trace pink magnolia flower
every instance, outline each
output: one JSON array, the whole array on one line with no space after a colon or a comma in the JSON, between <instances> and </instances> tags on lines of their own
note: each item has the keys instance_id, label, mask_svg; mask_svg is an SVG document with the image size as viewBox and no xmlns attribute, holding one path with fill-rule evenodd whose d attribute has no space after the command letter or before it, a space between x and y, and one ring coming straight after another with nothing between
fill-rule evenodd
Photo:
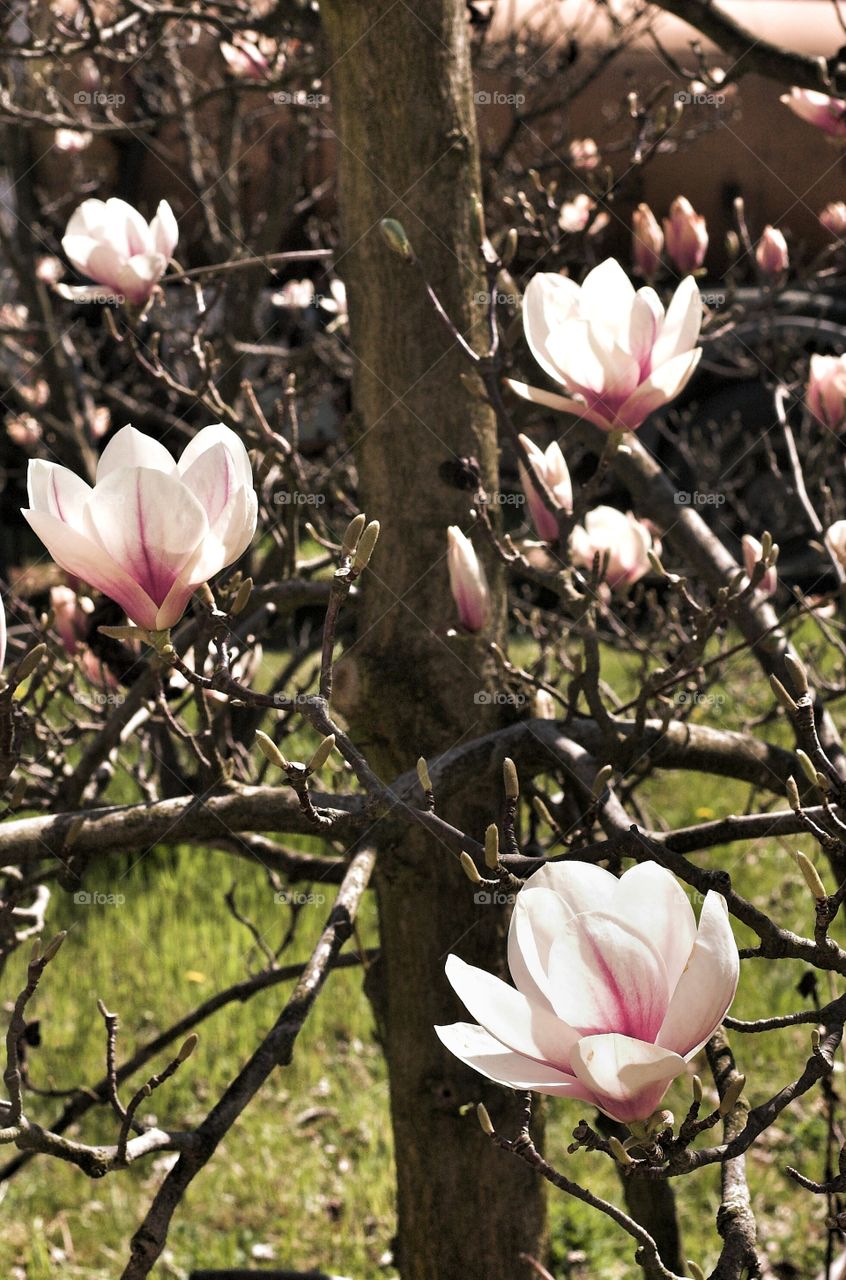
<instances>
[{"instance_id":1,"label":"pink magnolia flower","mask_svg":"<svg viewBox=\"0 0 846 1280\"><path fill-rule=\"evenodd\" d=\"M642 203L637 206L632 216L633 246L633 259L635 271L645 279L650 280L654 278L661 264L661 257L664 245L664 234L649 204Z\"/></svg>"},{"instance_id":2,"label":"pink magnolia flower","mask_svg":"<svg viewBox=\"0 0 846 1280\"><path fill-rule=\"evenodd\" d=\"M762 545L759 540L749 534L744 534L742 538L742 548L744 565L747 576L751 579L756 565L762 560ZM775 593L778 583L777 569L776 565L772 565L766 571L763 577L756 587L756 591L764 596L770 596Z\"/></svg>"},{"instance_id":3,"label":"pink magnolia flower","mask_svg":"<svg viewBox=\"0 0 846 1280\"><path fill-rule=\"evenodd\" d=\"M93 605L88 597L79 597L71 587L64 585L57 585L50 589L50 603L53 613L56 627L68 656L73 656L86 638L88 625L87 617L93 610Z\"/></svg>"},{"instance_id":4,"label":"pink magnolia flower","mask_svg":"<svg viewBox=\"0 0 846 1280\"><path fill-rule=\"evenodd\" d=\"M846 203L840 202L831 202L819 213L819 221L831 235L839 238L846 234Z\"/></svg>"},{"instance_id":5,"label":"pink magnolia flower","mask_svg":"<svg viewBox=\"0 0 846 1280\"><path fill-rule=\"evenodd\" d=\"M586 569L591 569L596 555L608 556L604 580L612 590L623 589L634 584L647 573L650 567L648 552L653 548L653 540L649 528L631 513L626 513L609 506L599 506L585 515L584 525L577 525L572 531L570 545L571 556L574 563Z\"/></svg>"},{"instance_id":6,"label":"pink magnolia flower","mask_svg":"<svg viewBox=\"0 0 846 1280\"><path fill-rule=\"evenodd\" d=\"M817 420L832 431L840 432L846 424L846 355L836 356L813 354L810 360L809 378L805 396L807 407Z\"/></svg>"},{"instance_id":7,"label":"pink magnolia flower","mask_svg":"<svg viewBox=\"0 0 846 1280\"><path fill-rule=\"evenodd\" d=\"M144 306L167 267L178 241L178 226L169 204L162 200L155 216L149 224L132 206L120 199L113 198L104 202L96 199L85 200L70 218L62 243L65 254L78 271L136 306ZM102 296L102 290L64 286L58 286L63 296L82 301Z\"/></svg>"},{"instance_id":8,"label":"pink magnolia flower","mask_svg":"<svg viewBox=\"0 0 846 1280\"><path fill-rule=\"evenodd\" d=\"M664 219L665 246L668 256L679 271L685 273L693 271L701 267L704 261L709 241L705 218L697 214L688 200L680 195L671 204L669 217Z\"/></svg>"},{"instance_id":9,"label":"pink magnolia flower","mask_svg":"<svg viewBox=\"0 0 846 1280\"><path fill-rule=\"evenodd\" d=\"M789 253L787 243L782 232L771 225L766 225L758 243L755 254L757 263L762 273L771 280L776 280L787 272L789 265Z\"/></svg>"},{"instance_id":10,"label":"pink magnolia flower","mask_svg":"<svg viewBox=\"0 0 846 1280\"><path fill-rule=\"evenodd\" d=\"M701 349L696 348L702 317L702 304L695 281L690 276L679 285L666 312L654 290L648 286L636 291L618 262L610 258L589 272L581 286L557 273L536 273L526 288L523 307L524 330L530 350L545 372L569 392L565 397L509 380L510 387L525 399L586 418L606 431L636 430L650 413L682 391L701 357Z\"/></svg>"},{"instance_id":11,"label":"pink magnolia flower","mask_svg":"<svg viewBox=\"0 0 846 1280\"><path fill-rule=\"evenodd\" d=\"M180 620L195 589L239 557L248 547L256 528L257 503L249 458L240 437L219 423L201 430L183 451L178 465L163 445L127 425L112 438L100 458L94 487L62 466L42 460L30 461L28 475L29 509L22 512L58 565L119 603L135 624L153 630L167 629Z\"/></svg>"},{"instance_id":12,"label":"pink magnolia flower","mask_svg":"<svg viewBox=\"0 0 846 1280\"><path fill-rule=\"evenodd\" d=\"M553 440L544 452L527 435L521 435L520 439L529 455L533 470L544 480L557 507L566 512L572 512L573 500L571 480L566 463L558 443ZM555 517L545 506L523 464L518 463L521 482L533 522L540 538L554 543L558 537L558 527Z\"/></svg>"},{"instance_id":13,"label":"pink magnolia flower","mask_svg":"<svg viewBox=\"0 0 846 1280\"><path fill-rule=\"evenodd\" d=\"M480 1074L513 1088L568 1097L592 1104L624 1124L647 1120L659 1106L667 1088L717 1029L734 998L739 975L739 959L724 898L711 890L706 894L698 927L689 899L673 876L653 861L637 865L618 879L604 869L578 862L550 864L531 875L518 893L509 929L508 962L515 987L451 954L446 965L447 978L476 1022L435 1027L445 1047Z\"/></svg>"},{"instance_id":14,"label":"pink magnolia flower","mask_svg":"<svg viewBox=\"0 0 846 1280\"><path fill-rule=\"evenodd\" d=\"M478 632L484 627L489 614L490 596L484 567L478 558L472 543L457 526L450 526L447 531L448 541L448 551L447 560L451 591L463 626L469 631Z\"/></svg>"},{"instance_id":15,"label":"pink magnolia flower","mask_svg":"<svg viewBox=\"0 0 846 1280\"><path fill-rule=\"evenodd\" d=\"M812 124L831 137L846 138L846 101L831 97L819 91L802 89L794 86L788 95L783 95L780 100L802 119Z\"/></svg>"},{"instance_id":16,"label":"pink magnolia flower","mask_svg":"<svg viewBox=\"0 0 846 1280\"><path fill-rule=\"evenodd\" d=\"M833 523L827 530L825 536L825 542L842 567L846 568L846 520L840 520Z\"/></svg>"},{"instance_id":17,"label":"pink magnolia flower","mask_svg":"<svg viewBox=\"0 0 846 1280\"><path fill-rule=\"evenodd\" d=\"M271 65L255 38L251 38L245 33L237 38L237 42L221 42L220 51L231 72L239 78L260 81L266 79L271 71Z\"/></svg>"}]
</instances>

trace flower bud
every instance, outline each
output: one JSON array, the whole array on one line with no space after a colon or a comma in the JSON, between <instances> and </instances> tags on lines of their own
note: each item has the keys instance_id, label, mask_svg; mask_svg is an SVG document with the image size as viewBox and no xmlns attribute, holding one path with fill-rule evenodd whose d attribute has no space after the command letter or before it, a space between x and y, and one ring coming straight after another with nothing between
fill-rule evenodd
<instances>
[{"instance_id":1,"label":"flower bud","mask_svg":"<svg viewBox=\"0 0 846 1280\"><path fill-rule=\"evenodd\" d=\"M487 1110L483 1103L478 1103L476 1109L477 1117L482 1129L487 1136L493 1136L495 1132L494 1127Z\"/></svg>"},{"instance_id":2,"label":"flower bud","mask_svg":"<svg viewBox=\"0 0 846 1280\"><path fill-rule=\"evenodd\" d=\"M835 432L842 431L846 422L846 355L836 356L815 354L811 356L808 382L806 388L805 398L808 409L821 424Z\"/></svg>"},{"instance_id":3,"label":"flower bud","mask_svg":"<svg viewBox=\"0 0 846 1280\"><path fill-rule=\"evenodd\" d=\"M776 281L787 272L789 264L789 251L783 232L768 224L764 230L756 248L755 254L757 263L763 275L770 281Z\"/></svg>"},{"instance_id":4,"label":"flower bud","mask_svg":"<svg viewBox=\"0 0 846 1280\"><path fill-rule=\"evenodd\" d=\"M346 529L342 540L341 553L342 557L349 557L353 555L367 522L365 513L359 513L349 523Z\"/></svg>"},{"instance_id":5,"label":"flower bud","mask_svg":"<svg viewBox=\"0 0 846 1280\"><path fill-rule=\"evenodd\" d=\"M832 97L819 91L799 88L794 85L788 95L783 95L779 100L802 119L818 128L824 133L832 137L842 138L846 137L846 101ZM823 70L827 73L823 59Z\"/></svg>"},{"instance_id":6,"label":"flower bud","mask_svg":"<svg viewBox=\"0 0 846 1280\"><path fill-rule=\"evenodd\" d=\"M673 264L681 274L687 274L700 268L704 261L708 246L708 233L704 217L697 214L688 200L680 195L671 205L669 217L664 219L664 231L666 252Z\"/></svg>"},{"instance_id":7,"label":"flower bud","mask_svg":"<svg viewBox=\"0 0 846 1280\"><path fill-rule=\"evenodd\" d=\"M823 902L827 900L828 895L817 870L808 857L800 851L793 854L807 886L815 902Z\"/></svg>"},{"instance_id":8,"label":"flower bud","mask_svg":"<svg viewBox=\"0 0 846 1280\"><path fill-rule=\"evenodd\" d=\"M354 572L361 573L368 565L380 533L380 523L377 519L368 523L361 535L356 548L353 566Z\"/></svg>"},{"instance_id":9,"label":"flower bud","mask_svg":"<svg viewBox=\"0 0 846 1280\"><path fill-rule=\"evenodd\" d=\"M485 838L485 858L486 866L491 870L496 870L499 862L499 834L497 826L491 823L486 829Z\"/></svg>"},{"instance_id":10,"label":"flower bud","mask_svg":"<svg viewBox=\"0 0 846 1280\"><path fill-rule=\"evenodd\" d=\"M183 1043L177 1055L177 1062L182 1063L188 1059L193 1053L198 1043L199 1036L195 1033L191 1033Z\"/></svg>"},{"instance_id":11,"label":"flower bud","mask_svg":"<svg viewBox=\"0 0 846 1280\"><path fill-rule=\"evenodd\" d=\"M752 578L756 565L766 558L763 544L751 535L745 533L742 538L742 545L744 565L748 579ZM767 597L771 595L776 591L778 583L776 566L772 564L766 570L763 576L756 586L755 591L762 596Z\"/></svg>"},{"instance_id":12,"label":"flower bud","mask_svg":"<svg viewBox=\"0 0 846 1280\"><path fill-rule=\"evenodd\" d=\"M517 800L520 794L519 779L514 761L507 756L503 761L503 780L505 795L508 800Z\"/></svg>"},{"instance_id":13,"label":"flower bud","mask_svg":"<svg viewBox=\"0 0 846 1280\"><path fill-rule=\"evenodd\" d=\"M426 760L421 756L417 762L416 770L421 787L424 792L430 792L433 790Z\"/></svg>"},{"instance_id":14,"label":"flower bud","mask_svg":"<svg viewBox=\"0 0 846 1280\"><path fill-rule=\"evenodd\" d=\"M819 215L819 221L833 237L840 238L846 235L846 203L841 201L828 203Z\"/></svg>"},{"instance_id":15,"label":"flower bud","mask_svg":"<svg viewBox=\"0 0 846 1280\"><path fill-rule=\"evenodd\" d=\"M330 734L322 740L307 765L307 770L311 773L320 770L326 762L328 758L335 746L335 734Z\"/></svg>"},{"instance_id":16,"label":"flower bud","mask_svg":"<svg viewBox=\"0 0 846 1280\"><path fill-rule=\"evenodd\" d=\"M264 756L269 762L280 769L287 770L289 766L289 762L281 752L275 743L267 734L258 729L255 734L256 743Z\"/></svg>"},{"instance_id":17,"label":"flower bud","mask_svg":"<svg viewBox=\"0 0 846 1280\"><path fill-rule=\"evenodd\" d=\"M460 855L460 863L468 879L474 884L478 885L482 879L478 870L472 858L466 851L462 851Z\"/></svg>"},{"instance_id":18,"label":"flower bud","mask_svg":"<svg viewBox=\"0 0 846 1280\"><path fill-rule=\"evenodd\" d=\"M635 272L650 282L659 271L664 244L664 234L649 204L642 203L637 206L632 216L633 246L633 260Z\"/></svg>"},{"instance_id":19,"label":"flower bud","mask_svg":"<svg viewBox=\"0 0 846 1280\"><path fill-rule=\"evenodd\" d=\"M746 1085L746 1077L740 1073L729 1085L721 1101L718 1109L720 1116L726 1116L734 1109Z\"/></svg>"},{"instance_id":20,"label":"flower bud","mask_svg":"<svg viewBox=\"0 0 846 1280\"><path fill-rule=\"evenodd\" d=\"M412 262L414 258L413 250L403 225L397 219L385 218L379 224L381 232L389 248L407 262Z\"/></svg>"},{"instance_id":21,"label":"flower bud","mask_svg":"<svg viewBox=\"0 0 846 1280\"><path fill-rule=\"evenodd\" d=\"M557 508L568 513L572 511L573 499L571 480L566 463L558 443L554 440L543 452L527 435L520 435L520 440L526 450L532 470L545 484ZM558 523L554 513L548 510L523 464L519 461L518 468L522 486L538 536L544 541L555 542L558 537Z\"/></svg>"},{"instance_id":22,"label":"flower bud","mask_svg":"<svg viewBox=\"0 0 846 1280\"><path fill-rule=\"evenodd\" d=\"M457 526L450 526L447 532L448 540L447 562L451 589L462 625L470 632L477 632L483 629L488 619L490 607L490 595L484 568L476 553L472 543Z\"/></svg>"}]
</instances>

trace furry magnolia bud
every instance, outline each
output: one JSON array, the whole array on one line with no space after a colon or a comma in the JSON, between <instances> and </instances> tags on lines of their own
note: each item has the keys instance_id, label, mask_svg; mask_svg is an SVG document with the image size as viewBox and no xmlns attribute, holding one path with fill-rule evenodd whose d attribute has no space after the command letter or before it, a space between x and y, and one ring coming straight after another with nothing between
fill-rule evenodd
<instances>
[{"instance_id":1,"label":"furry magnolia bud","mask_svg":"<svg viewBox=\"0 0 846 1280\"><path fill-rule=\"evenodd\" d=\"M460 855L460 863L464 871L471 883L476 884L481 883L481 876L472 858L466 851L462 851Z\"/></svg>"},{"instance_id":2,"label":"furry magnolia bud","mask_svg":"<svg viewBox=\"0 0 846 1280\"><path fill-rule=\"evenodd\" d=\"M255 736L256 742L265 758L272 764L280 769L287 770L289 767L289 763L277 746L269 736L261 730L257 730Z\"/></svg>"},{"instance_id":3,"label":"furry magnolia bud","mask_svg":"<svg viewBox=\"0 0 846 1280\"><path fill-rule=\"evenodd\" d=\"M321 742L308 763L307 768L310 773L315 772L322 768L335 746L335 734L330 734Z\"/></svg>"},{"instance_id":4,"label":"furry magnolia bud","mask_svg":"<svg viewBox=\"0 0 846 1280\"><path fill-rule=\"evenodd\" d=\"M485 839L485 858L486 866L492 870L496 870L499 862L499 833L496 824L491 824L486 828Z\"/></svg>"},{"instance_id":5,"label":"furry magnolia bud","mask_svg":"<svg viewBox=\"0 0 846 1280\"><path fill-rule=\"evenodd\" d=\"M511 758L506 757L503 762L503 780L506 798L510 800L517 800L520 794L519 781L515 764Z\"/></svg>"},{"instance_id":6,"label":"furry magnolia bud","mask_svg":"<svg viewBox=\"0 0 846 1280\"><path fill-rule=\"evenodd\" d=\"M825 902L828 896L822 881L814 865L804 853L797 851L794 855L795 859L810 892L816 902Z\"/></svg>"},{"instance_id":7,"label":"furry magnolia bud","mask_svg":"<svg viewBox=\"0 0 846 1280\"><path fill-rule=\"evenodd\" d=\"M352 556L358 544L359 540L367 522L365 513L360 513L349 522L343 537L341 549L341 555L346 558Z\"/></svg>"},{"instance_id":8,"label":"furry magnolia bud","mask_svg":"<svg viewBox=\"0 0 846 1280\"><path fill-rule=\"evenodd\" d=\"M355 571L360 573L368 564L379 536L380 530L380 522L375 520L369 523L362 533L356 549L353 567Z\"/></svg>"},{"instance_id":9,"label":"furry magnolia bud","mask_svg":"<svg viewBox=\"0 0 846 1280\"><path fill-rule=\"evenodd\" d=\"M746 1085L746 1077L741 1074L736 1077L728 1086L719 1106L718 1111L720 1116L725 1116L733 1110L737 1103Z\"/></svg>"}]
</instances>

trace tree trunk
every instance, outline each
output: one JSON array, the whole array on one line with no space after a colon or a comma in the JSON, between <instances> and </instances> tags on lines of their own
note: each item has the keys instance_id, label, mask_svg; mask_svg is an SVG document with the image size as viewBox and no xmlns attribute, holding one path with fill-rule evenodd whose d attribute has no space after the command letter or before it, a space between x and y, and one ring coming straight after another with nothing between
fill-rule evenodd
<instances>
[{"instance_id":1,"label":"tree trunk","mask_svg":"<svg viewBox=\"0 0 846 1280\"><path fill-rule=\"evenodd\" d=\"M448 588L446 553L448 524L469 528L470 497L439 478L439 465L470 454L478 458L488 491L496 489L496 434L489 410L462 381L463 359L425 299L419 274L391 253L378 231L380 218L401 220L431 281L460 332L481 343L482 310L475 296L485 287L471 224L471 198L480 184L463 0L418 0L413 7L395 0L322 0L321 10L330 49L338 147L344 246L337 267L348 288L354 363L354 413L351 438L359 468L362 510L382 521L382 536L367 575L359 637L342 663L357 736L384 777L498 725L499 706L476 700L485 690L489 640L500 636L505 613L496 565L487 566L498 605L485 637L446 637L456 619ZM404 1280L518 1280L531 1274L520 1252L540 1256L544 1247L544 1190L521 1162L492 1146L463 1105L484 1099L498 1128L517 1134L520 1099L463 1067L440 1046L433 1024L467 1019L442 971L449 951L488 969L504 971L504 909L477 905L456 858L428 833L411 831L399 847L380 849L377 880L383 961L372 986L388 1064L398 1183L398 1262ZM443 810L443 815L478 838L499 813L501 785L495 761L485 778Z\"/></svg>"}]
</instances>

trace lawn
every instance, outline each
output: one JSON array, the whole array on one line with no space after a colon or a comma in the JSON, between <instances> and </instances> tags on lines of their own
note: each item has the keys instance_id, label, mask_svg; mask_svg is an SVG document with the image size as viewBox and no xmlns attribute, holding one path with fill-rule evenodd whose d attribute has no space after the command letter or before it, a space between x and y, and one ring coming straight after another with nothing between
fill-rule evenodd
<instances>
[{"instance_id":1,"label":"lawn","mask_svg":"<svg viewBox=\"0 0 846 1280\"><path fill-rule=\"evenodd\" d=\"M360 1280L390 1279L393 1220L391 1150L386 1077L358 969L333 974L300 1038L292 1067L277 1073L205 1170L178 1214L157 1276L185 1277L194 1266L315 1267ZM118 900L82 905L57 889L49 915L50 930L68 929L69 936L29 1012L41 1019L42 1045L31 1052L31 1077L40 1088L71 1089L96 1081L102 1075L104 1035L96 1000L119 1013L121 1058L212 992L249 975L264 963L248 933L228 912L222 898L236 878L239 906L271 943L283 935L289 908L276 903L259 869L186 848L131 858L119 851L92 873L87 888ZM170 1163L166 1155L94 1184L75 1168L39 1158L3 1186L5 1224L0 1241L0 1275L16 1280L44 1280L55 1276L110 1280L120 1271L127 1240ZM749 1161L750 1184L770 1262L790 1265L790 1275L812 1277L823 1263L825 1205L797 1194L782 1172L791 1163L813 1177L821 1177L826 1126L817 1094L795 1106L757 1145ZM198 1120L277 1014L288 988L284 985L228 1007L202 1025L198 1049L178 1075L151 1098L146 1114L175 1127ZM730 847L720 853L737 887L789 926L806 933L812 926L811 902L789 855L794 847L816 856L808 839ZM561 1277L629 1277L638 1274L628 1241L590 1212L554 1192L550 1199L554 1273ZM748 787L702 776L678 788L668 776L649 781L641 798L668 825L677 826L745 809ZM807 1027L757 1038L734 1035L734 1047L754 1104L798 1074L810 1046ZM713 1228L719 1172L713 1167L677 1183L686 1254L708 1270L720 1247ZM801 965L746 962L734 1011L740 1018L787 1012L803 1003L796 991ZM549 1100L547 1152L573 1176L602 1194L620 1198L615 1173L604 1158L586 1153L565 1154L580 1104ZM756 676L759 707L749 707L752 665L745 658L733 664L720 706L697 708L694 718L732 727L747 713L769 707L768 692ZM328 902L305 907L287 961L304 958L326 915ZM91 1110L77 1132L88 1141L114 1141L117 1129L110 1113ZM5 1000L14 998L26 958L18 955L5 974ZM680 1117L689 1099L689 1081L673 1085L666 1102ZM32 1116L46 1122L61 1109L62 1100L44 1098L32 1103ZM370 902L361 920L360 942L374 946L377 931ZM606 672L617 684L626 681L620 658L606 654ZM769 726L765 736L785 741L782 727Z\"/></svg>"}]
</instances>

